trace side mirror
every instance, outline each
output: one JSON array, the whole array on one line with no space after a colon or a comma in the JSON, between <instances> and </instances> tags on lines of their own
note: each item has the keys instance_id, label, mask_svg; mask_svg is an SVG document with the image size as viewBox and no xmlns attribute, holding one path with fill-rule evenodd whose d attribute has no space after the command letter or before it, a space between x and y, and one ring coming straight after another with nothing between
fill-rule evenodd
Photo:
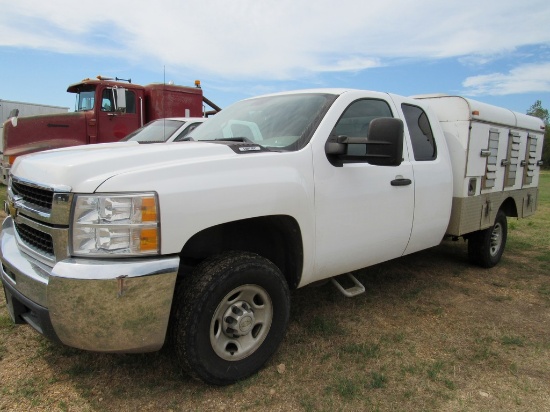
<instances>
[{"instance_id":1,"label":"side mirror","mask_svg":"<svg viewBox=\"0 0 550 412\"><path fill-rule=\"evenodd\" d=\"M370 158L367 160L370 164L382 166L398 166L402 163L403 157L404 126L402 119L392 118L378 118L371 121L369 128L369 140L372 150L368 149L369 153L366 155Z\"/></svg>"},{"instance_id":2,"label":"side mirror","mask_svg":"<svg viewBox=\"0 0 550 412\"><path fill-rule=\"evenodd\" d=\"M403 149L403 134L404 128L402 119L390 118L376 118L369 123L368 138L361 138L342 136L331 136L325 144L325 151L328 158L331 163L336 166L341 166L345 163L352 163L365 162L373 165L382 166L398 166L402 163ZM365 145L365 150L364 154L348 154L349 144L358 145Z\"/></svg>"},{"instance_id":3,"label":"side mirror","mask_svg":"<svg viewBox=\"0 0 550 412\"><path fill-rule=\"evenodd\" d=\"M115 111L120 112L125 112L126 108L126 89L124 88L116 88L115 90L114 88L115 96Z\"/></svg>"},{"instance_id":4,"label":"side mirror","mask_svg":"<svg viewBox=\"0 0 550 412\"><path fill-rule=\"evenodd\" d=\"M18 122L19 109L15 108L16 109L12 109L9 114L8 120L11 121L12 126L15 127L17 126Z\"/></svg>"}]
</instances>

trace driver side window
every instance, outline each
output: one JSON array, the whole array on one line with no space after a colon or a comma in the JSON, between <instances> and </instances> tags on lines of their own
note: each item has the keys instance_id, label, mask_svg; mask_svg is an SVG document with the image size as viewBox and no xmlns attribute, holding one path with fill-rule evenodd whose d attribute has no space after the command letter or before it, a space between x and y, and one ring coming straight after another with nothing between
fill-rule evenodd
<instances>
[{"instance_id":1,"label":"driver side window","mask_svg":"<svg viewBox=\"0 0 550 412\"><path fill-rule=\"evenodd\" d=\"M112 89L108 88L109 89L104 89L102 95L101 107L101 111L110 112L114 111L114 106Z\"/></svg>"},{"instance_id":2,"label":"driver side window","mask_svg":"<svg viewBox=\"0 0 550 412\"><path fill-rule=\"evenodd\" d=\"M115 98L115 94L112 88L107 88L102 91L101 107L101 111L106 112L114 112L117 107L114 100ZM125 113L136 113L136 100L135 93L127 89L125 93L126 99L126 106L124 110Z\"/></svg>"},{"instance_id":3,"label":"driver side window","mask_svg":"<svg viewBox=\"0 0 550 412\"><path fill-rule=\"evenodd\" d=\"M362 99L354 102L346 109L336 124L331 134L333 136L340 136L368 138L368 132L371 121L376 118L385 117L393 117L390 107L385 101L377 99ZM366 144L349 144L347 150L347 155L366 155Z\"/></svg>"}]
</instances>

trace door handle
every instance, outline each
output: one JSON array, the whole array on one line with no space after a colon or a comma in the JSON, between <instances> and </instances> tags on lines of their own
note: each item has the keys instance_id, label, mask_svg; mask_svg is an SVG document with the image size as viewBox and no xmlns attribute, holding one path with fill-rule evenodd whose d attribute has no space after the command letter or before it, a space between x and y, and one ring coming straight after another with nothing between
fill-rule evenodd
<instances>
[{"instance_id":1,"label":"door handle","mask_svg":"<svg viewBox=\"0 0 550 412\"><path fill-rule=\"evenodd\" d=\"M391 181L391 183L392 186L406 186L411 184L413 182L409 179L402 178L398 178Z\"/></svg>"}]
</instances>

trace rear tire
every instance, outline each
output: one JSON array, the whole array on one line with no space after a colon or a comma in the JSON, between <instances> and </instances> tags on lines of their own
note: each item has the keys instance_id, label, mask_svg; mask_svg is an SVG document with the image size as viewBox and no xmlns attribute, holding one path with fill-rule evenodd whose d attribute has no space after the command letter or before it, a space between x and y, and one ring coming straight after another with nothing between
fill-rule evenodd
<instances>
[{"instance_id":1,"label":"rear tire","mask_svg":"<svg viewBox=\"0 0 550 412\"><path fill-rule=\"evenodd\" d=\"M507 239L507 221L505 213L500 209L495 219L495 223L492 227L473 233L468 239L468 254L470 262L479 266L486 268L494 267L500 260L504 251Z\"/></svg>"},{"instance_id":2,"label":"rear tire","mask_svg":"<svg viewBox=\"0 0 550 412\"><path fill-rule=\"evenodd\" d=\"M181 282L176 293L170 333L176 356L183 369L193 377L214 385L227 385L246 378L257 372L274 354L283 338L288 324L290 301L289 289L286 280L278 268L270 261L256 254L245 252L228 252L207 259L196 268L191 277Z\"/></svg>"}]
</instances>

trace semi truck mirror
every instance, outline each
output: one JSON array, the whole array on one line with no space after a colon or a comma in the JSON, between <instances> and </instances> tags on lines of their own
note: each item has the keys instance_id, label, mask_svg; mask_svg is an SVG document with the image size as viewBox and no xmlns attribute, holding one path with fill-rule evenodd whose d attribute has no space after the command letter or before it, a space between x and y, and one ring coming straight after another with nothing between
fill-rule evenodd
<instances>
[{"instance_id":1,"label":"semi truck mirror","mask_svg":"<svg viewBox=\"0 0 550 412\"><path fill-rule=\"evenodd\" d=\"M16 127L18 123L18 121L19 109L15 108L10 111L8 119L10 120L13 127Z\"/></svg>"},{"instance_id":2,"label":"semi truck mirror","mask_svg":"<svg viewBox=\"0 0 550 412\"><path fill-rule=\"evenodd\" d=\"M115 88L116 98L116 111L119 112L125 112L126 108L126 89L124 88L117 88L116 90Z\"/></svg>"}]
</instances>

